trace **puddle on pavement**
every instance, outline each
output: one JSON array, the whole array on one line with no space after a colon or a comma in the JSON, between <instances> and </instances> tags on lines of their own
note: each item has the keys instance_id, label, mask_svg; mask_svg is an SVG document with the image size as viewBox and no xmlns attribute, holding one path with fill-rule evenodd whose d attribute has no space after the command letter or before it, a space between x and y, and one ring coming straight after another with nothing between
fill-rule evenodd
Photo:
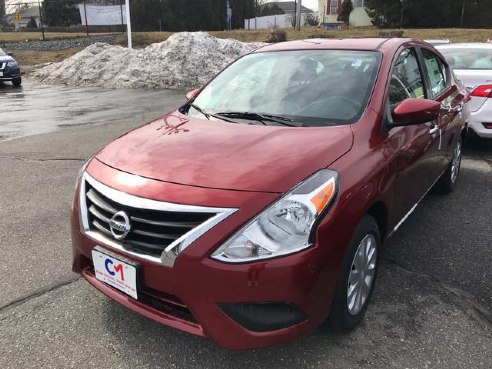
<instances>
[{"instance_id":1,"label":"puddle on pavement","mask_svg":"<svg viewBox=\"0 0 492 369\"><path fill-rule=\"evenodd\" d=\"M107 89L95 87L78 87L59 85L45 85L26 80L21 87L14 87L9 83L0 83L0 141L10 140L19 137L56 131L65 127L81 125L96 125L123 122L130 122L143 123L174 109L184 103L184 97L185 91L167 90L121 89Z\"/></svg>"}]
</instances>

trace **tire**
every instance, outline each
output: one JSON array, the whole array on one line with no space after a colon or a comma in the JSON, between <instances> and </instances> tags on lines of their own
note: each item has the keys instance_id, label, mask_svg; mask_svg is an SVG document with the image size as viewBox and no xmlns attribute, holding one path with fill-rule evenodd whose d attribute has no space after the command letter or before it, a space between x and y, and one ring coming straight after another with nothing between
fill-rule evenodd
<instances>
[{"instance_id":1,"label":"tire","mask_svg":"<svg viewBox=\"0 0 492 369\"><path fill-rule=\"evenodd\" d=\"M436 184L436 189L438 193L444 194L448 194L452 192L457 182L459 175L460 167L461 169L462 149L463 147L462 138L460 137L454 148L453 153L453 157L448 167Z\"/></svg>"},{"instance_id":2,"label":"tire","mask_svg":"<svg viewBox=\"0 0 492 369\"><path fill-rule=\"evenodd\" d=\"M21 85L22 81L21 77L14 79L12 81L13 86L17 87Z\"/></svg>"},{"instance_id":3,"label":"tire","mask_svg":"<svg viewBox=\"0 0 492 369\"><path fill-rule=\"evenodd\" d=\"M346 256L343 262L339 279L335 291L332 302L331 312L328 318L328 323L331 329L337 332L343 332L351 330L358 326L362 320L373 292L379 263L381 239L380 233L378 225L373 217L369 215L365 215L358 225L353 236ZM362 286L361 269L365 276L364 280L368 281L367 277L371 277L369 284L365 283L363 290L357 289L357 285ZM369 261L364 256L363 248L370 252ZM357 296L366 297L359 300ZM364 267L365 268L361 268L361 262Z\"/></svg>"}]
</instances>

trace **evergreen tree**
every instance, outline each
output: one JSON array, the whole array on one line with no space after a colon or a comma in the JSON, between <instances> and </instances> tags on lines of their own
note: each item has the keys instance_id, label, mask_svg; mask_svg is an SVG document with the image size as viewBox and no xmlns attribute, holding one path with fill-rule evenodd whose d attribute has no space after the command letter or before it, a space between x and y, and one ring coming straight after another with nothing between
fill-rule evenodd
<instances>
[{"instance_id":1,"label":"evergreen tree","mask_svg":"<svg viewBox=\"0 0 492 369\"><path fill-rule=\"evenodd\" d=\"M351 0L343 0L342 5L341 12L339 18L339 20L343 22L347 25L349 25L349 23L350 15L354 8Z\"/></svg>"},{"instance_id":2,"label":"evergreen tree","mask_svg":"<svg viewBox=\"0 0 492 369\"><path fill-rule=\"evenodd\" d=\"M80 24L81 22L80 14L78 6L81 0L64 0L63 2L58 0L44 0L42 6L43 18L43 22L47 24L52 27L64 27L72 25Z\"/></svg>"},{"instance_id":3,"label":"evergreen tree","mask_svg":"<svg viewBox=\"0 0 492 369\"><path fill-rule=\"evenodd\" d=\"M401 12L403 6L403 26L411 28L435 28L458 27L460 23L463 2L465 5L464 26L472 28L492 28L492 0L433 0L431 4L428 0L385 0L366 0L366 11L371 18L374 25L381 27L399 27Z\"/></svg>"},{"instance_id":4,"label":"evergreen tree","mask_svg":"<svg viewBox=\"0 0 492 369\"><path fill-rule=\"evenodd\" d=\"M26 28L38 28L37 25L37 24L34 17L32 15L29 21L26 26Z\"/></svg>"},{"instance_id":5,"label":"evergreen tree","mask_svg":"<svg viewBox=\"0 0 492 369\"><path fill-rule=\"evenodd\" d=\"M261 9L259 16L266 16L284 14L285 12L275 3L271 5L272 6L266 5L262 6Z\"/></svg>"}]
</instances>

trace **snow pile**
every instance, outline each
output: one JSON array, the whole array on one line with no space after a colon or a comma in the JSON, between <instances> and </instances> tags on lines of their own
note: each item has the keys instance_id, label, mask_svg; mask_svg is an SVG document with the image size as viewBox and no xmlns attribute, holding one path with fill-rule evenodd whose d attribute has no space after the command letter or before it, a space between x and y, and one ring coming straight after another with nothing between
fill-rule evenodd
<instances>
[{"instance_id":1,"label":"snow pile","mask_svg":"<svg viewBox=\"0 0 492 369\"><path fill-rule=\"evenodd\" d=\"M228 64L240 56L257 48L263 44L250 44L231 39L218 39L204 32L182 32L173 35L163 42L150 45L144 49L134 50L102 43L96 43L60 63L54 63L44 67L32 73L31 78L47 83L61 83L79 86L102 86L112 88L190 88L201 87Z\"/></svg>"}]
</instances>

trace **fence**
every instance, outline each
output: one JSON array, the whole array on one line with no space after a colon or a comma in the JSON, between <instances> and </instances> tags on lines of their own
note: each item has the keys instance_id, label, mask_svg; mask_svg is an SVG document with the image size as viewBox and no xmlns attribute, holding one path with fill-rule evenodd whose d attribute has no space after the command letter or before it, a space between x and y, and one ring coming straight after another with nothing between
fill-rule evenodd
<instances>
[{"instance_id":1,"label":"fence","mask_svg":"<svg viewBox=\"0 0 492 369\"><path fill-rule=\"evenodd\" d=\"M44 41L44 32L85 32L88 36L89 33L120 32L124 32L126 20L124 8L124 0L46 0L43 2L40 0L26 0L23 2L15 2L6 0L5 5L5 14L0 21L1 30L8 31L40 32ZM117 10L118 23L113 18L111 25L96 25L90 21L86 24L87 22L86 9L94 8L94 5L110 5ZM87 13L91 14L89 9Z\"/></svg>"},{"instance_id":2,"label":"fence","mask_svg":"<svg viewBox=\"0 0 492 369\"><path fill-rule=\"evenodd\" d=\"M84 32L88 35L92 33L119 32L125 32L124 6L125 0L0 0L0 5L5 1L7 13L0 21L0 30L7 31L40 32L44 38L44 32ZM211 0L214 7L205 6L205 1L199 3L200 7L194 7L184 0L131 0L132 29L137 32L160 31L180 31L221 30L225 29L223 22L225 11L224 2ZM286 28L293 27L294 14L285 14L273 16L251 18L254 14L259 12L259 8L254 6L256 0L241 0L246 4L244 8L239 7L239 0L234 0L236 5L234 16L234 27L249 29L274 28ZM111 25L97 25L87 17L87 23L84 13L94 5L110 5L120 11L119 15L114 16ZM301 24L315 25L316 21L315 13L303 13ZM121 20L121 24L116 26L117 20Z\"/></svg>"},{"instance_id":3,"label":"fence","mask_svg":"<svg viewBox=\"0 0 492 369\"><path fill-rule=\"evenodd\" d=\"M260 29L283 28L287 28L294 27L295 23L295 14L278 14L280 15L275 15L259 17L244 20L244 29L250 30L253 29ZM312 25L316 23L316 19L314 13L301 13L301 25Z\"/></svg>"}]
</instances>

